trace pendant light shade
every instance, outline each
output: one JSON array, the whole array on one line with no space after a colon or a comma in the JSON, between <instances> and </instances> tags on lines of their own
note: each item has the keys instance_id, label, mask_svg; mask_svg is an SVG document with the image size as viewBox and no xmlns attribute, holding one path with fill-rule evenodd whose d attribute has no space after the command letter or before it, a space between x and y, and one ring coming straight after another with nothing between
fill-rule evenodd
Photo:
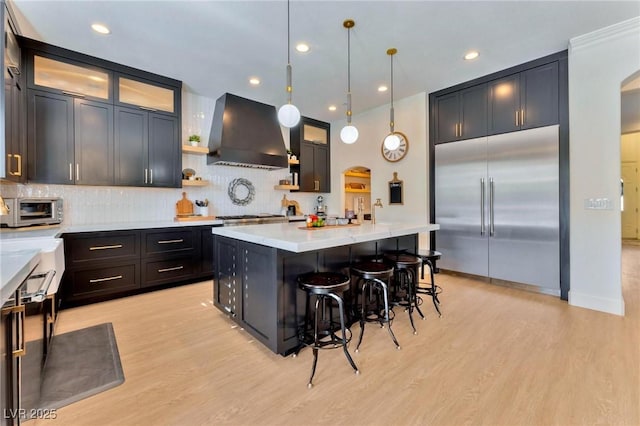
<instances>
[{"instance_id":1,"label":"pendant light shade","mask_svg":"<svg viewBox=\"0 0 640 426\"><path fill-rule=\"evenodd\" d=\"M397 49L393 48L387 49L387 53L390 57L391 61L391 77L390 92L391 96L390 119L390 132L384 140L384 147L389 150L392 151L398 148L400 144L400 139L394 131L394 117L393 94L393 55L397 54Z\"/></svg>"},{"instance_id":2,"label":"pendant light shade","mask_svg":"<svg viewBox=\"0 0 640 426\"><path fill-rule=\"evenodd\" d=\"M297 107L291 103L292 101L292 68L290 62L290 9L289 0L287 2L287 63L286 72L287 84L286 89L288 97L288 102L279 108L278 113L278 119L280 124L288 128L296 126L300 120L300 113Z\"/></svg>"},{"instance_id":3,"label":"pendant light shade","mask_svg":"<svg viewBox=\"0 0 640 426\"><path fill-rule=\"evenodd\" d=\"M356 127L351 124L352 111L351 110L351 99L350 76L350 30L355 26L355 22L350 19L343 21L343 26L347 29L348 35L348 72L347 95L347 125L341 130L340 135L342 142L346 144L351 144L355 143L358 137L358 131Z\"/></svg>"}]
</instances>

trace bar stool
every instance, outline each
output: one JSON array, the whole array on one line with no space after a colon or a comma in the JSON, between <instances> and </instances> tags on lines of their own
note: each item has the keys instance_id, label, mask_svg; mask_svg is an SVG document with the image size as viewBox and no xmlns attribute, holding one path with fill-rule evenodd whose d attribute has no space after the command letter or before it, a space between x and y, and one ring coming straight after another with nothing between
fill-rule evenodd
<instances>
[{"instance_id":1,"label":"bar stool","mask_svg":"<svg viewBox=\"0 0 640 426\"><path fill-rule=\"evenodd\" d=\"M420 309L421 298L417 296L416 291L418 284L418 271L421 266L422 262L420 257L400 252L385 253L384 259L394 266L394 299L392 304L400 306L404 306L409 313L410 322L413 329L414 335L417 334L412 315L415 308L423 320L425 318Z\"/></svg>"},{"instance_id":2,"label":"bar stool","mask_svg":"<svg viewBox=\"0 0 640 426\"><path fill-rule=\"evenodd\" d=\"M362 282L362 297L360 317L360 333L358 343L355 351L359 353L359 348L362 341L366 322L379 322L382 328L386 322L391 337L397 349L401 348L392 330L391 325L392 317L390 316L388 283L390 283L394 270L392 266L381 262L365 261L351 265L351 274L357 277L356 282L356 289ZM381 313L379 298L380 292L383 297L384 306ZM369 306L374 303L374 310L370 310ZM372 300L375 292L375 301Z\"/></svg>"},{"instance_id":3,"label":"bar stool","mask_svg":"<svg viewBox=\"0 0 640 426\"><path fill-rule=\"evenodd\" d=\"M352 335L347 336L347 328L345 324L345 315L344 304L341 294L350 288L350 278L344 274L331 272L313 272L298 276L298 287L306 292L305 329L303 333L303 338L301 343L312 347L314 356L311 374L307 388L313 387L312 381L316 369L319 349L330 349L342 346L345 356L356 374L360 373L349 353L347 347ZM316 296L315 305L313 335L313 342L310 343L306 337L311 296ZM335 334L336 329L332 321L332 300L337 302L340 320L341 338ZM326 309L329 309L329 321L325 317Z\"/></svg>"},{"instance_id":4,"label":"bar stool","mask_svg":"<svg viewBox=\"0 0 640 426\"><path fill-rule=\"evenodd\" d=\"M434 261L440 259L442 254L440 252L433 250L428 250L426 253L417 255L422 259L421 279L424 279L424 266L427 265L430 271L430 279L431 285L428 287L421 287L419 284L416 289L416 293L423 294L431 296L433 304L440 317L442 316L441 312L439 308L440 303L438 296L442 291L441 287L435 284L434 273Z\"/></svg>"}]
</instances>

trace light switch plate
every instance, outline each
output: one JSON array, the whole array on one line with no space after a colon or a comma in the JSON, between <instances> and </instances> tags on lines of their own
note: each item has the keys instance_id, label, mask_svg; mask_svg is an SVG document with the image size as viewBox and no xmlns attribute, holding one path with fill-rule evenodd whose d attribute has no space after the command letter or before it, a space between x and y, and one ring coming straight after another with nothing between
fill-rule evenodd
<instances>
[{"instance_id":1,"label":"light switch plate","mask_svg":"<svg viewBox=\"0 0 640 426\"><path fill-rule=\"evenodd\" d=\"M603 210L613 210L613 206L611 200L607 198L589 198L584 200L584 209Z\"/></svg>"}]
</instances>

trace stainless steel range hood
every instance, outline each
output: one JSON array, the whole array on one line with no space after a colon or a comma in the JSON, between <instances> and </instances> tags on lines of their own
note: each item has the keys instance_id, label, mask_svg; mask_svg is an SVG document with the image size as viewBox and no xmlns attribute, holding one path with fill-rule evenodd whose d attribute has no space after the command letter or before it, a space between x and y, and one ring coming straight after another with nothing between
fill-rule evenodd
<instances>
[{"instance_id":1,"label":"stainless steel range hood","mask_svg":"<svg viewBox=\"0 0 640 426\"><path fill-rule=\"evenodd\" d=\"M207 159L207 164L211 164L269 169L281 169L289 166L281 129L278 121L275 107L231 94L225 92L216 102L209 142L209 153Z\"/></svg>"}]
</instances>

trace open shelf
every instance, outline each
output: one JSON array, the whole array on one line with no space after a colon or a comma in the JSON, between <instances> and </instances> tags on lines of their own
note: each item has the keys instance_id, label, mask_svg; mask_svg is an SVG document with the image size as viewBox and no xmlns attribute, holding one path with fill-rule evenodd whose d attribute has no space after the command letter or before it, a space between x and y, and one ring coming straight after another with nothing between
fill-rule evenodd
<instances>
[{"instance_id":1,"label":"open shelf","mask_svg":"<svg viewBox=\"0 0 640 426\"><path fill-rule=\"evenodd\" d=\"M349 171L344 173L344 176L349 177L355 177L366 178L370 178L371 176L370 172L361 172L353 171Z\"/></svg>"},{"instance_id":2,"label":"open shelf","mask_svg":"<svg viewBox=\"0 0 640 426\"><path fill-rule=\"evenodd\" d=\"M182 145L182 152L185 153L202 155L206 155L210 152L209 151L208 147L195 146L187 145Z\"/></svg>"},{"instance_id":3,"label":"open shelf","mask_svg":"<svg viewBox=\"0 0 640 426\"><path fill-rule=\"evenodd\" d=\"M205 180L182 180L182 186L207 186L209 183L209 181Z\"/></svg>"},{"instance_id":4,"label":"open shelf","mask_svg":"<svg viewBox=\"0 0 640 426\"><path fill-rule=\"evenodd\" d=\"M348 193L369 193L371 192L370 189L361 189L349 188L345 188L345 192Z\"/></svg>"},{"instance_id":5,"label":"open shelf","mask_svg":"<svg viewBox=\"0 0 640 426\"><path fill-rule=\"evenodd\" d=\"M279 190L299 190L299 186L295 185L276 185L275 184L274 189Z\"/></svg>"}]
</instances>

